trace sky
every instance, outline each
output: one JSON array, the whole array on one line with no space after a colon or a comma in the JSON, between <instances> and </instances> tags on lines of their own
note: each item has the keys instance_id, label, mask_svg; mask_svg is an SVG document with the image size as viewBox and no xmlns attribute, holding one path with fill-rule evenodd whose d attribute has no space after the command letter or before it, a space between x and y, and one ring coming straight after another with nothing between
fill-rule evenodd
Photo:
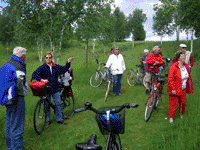
<instances>
[{"instance_id":1,"label":"sky","mask_svg":"<svg viewBox=\"0 0 200 150\"><path fill-rule=\"evenodd\" d=\"M121 11L123 11L126 16L127 16L131 13L133 13L134 9L138 8L143 10L143 13L145 13L147 17L147 21L144 24L144 29L146 32L146 41L159 41L161 40L160 36L155 35L153 32L152 25L153 27L153 16L155 13L155 11L153 9L153 5L159 3L157 4L161 4L162 3L158 0L114 0L115 2L114 1L116 8L117 6L119 7ZM165 36L163 37L163 41L172 41L176 40L176 36L175 31L173 35L169 37L170 36ZM180 40L186 40L187 36L186 36L185 32L181 32L183 33L180 33ZM2 5L4 8L6 5L8 5L3 2L2 4L0 1L0 10ZM191 36L189 33L189 40ZM131 40L131 37L127 39L130 40ZM115 8L113 7L112 7L113 9Z\"/></svg>"}]
</instances>

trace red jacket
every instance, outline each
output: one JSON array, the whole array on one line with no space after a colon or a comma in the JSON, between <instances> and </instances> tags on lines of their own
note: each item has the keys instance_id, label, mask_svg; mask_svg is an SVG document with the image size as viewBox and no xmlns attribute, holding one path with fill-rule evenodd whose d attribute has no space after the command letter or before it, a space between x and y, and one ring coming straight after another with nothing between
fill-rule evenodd
<instances>
[{"instance_id":1,"label":"red jacket","mask_svg":"<svg viewBox=\"0 0 200 150\"><path fill-rule=\"evenodd\" d=\"M148 70L150 70L156 73L158 73L159 70L157 68L155 69L152 67L157 67L162 66L164 62L160 54L155 55L153 51L152 53L150 53L147 57L146 62L147 66L145 71L148 72ZM154 61L158 61L160 63L154 66L152 65L156 62Z\"/></svg>"},{"instance_id":2,"label":"red jacket","mask_svg":"<svg viewBox=\"0 0 200 150\"><path fill-rule=\"evenodd\" d=\"M171 96L172 94L172 90L175 90L176 91L176 95L178 96L182 95L182 83L181 72L179 67L179 63L177 62L173 64L172 65L170 68L168 75L168 92ZM189 77L187 81L186 89L186 93L188 94L192 94L194 92L192 80L191 78L189 66L185 63L184 64L184 65L186 68L189 75Z\"/></svg>"},{"instance_id":3,"label":"red jacket","mask_svg":"<svg viewBox=\"0 0 200 150\"><path fill-rule=\"evenodd\" d=\"M191 53L190 58L190 66L193 67L194 63L194 59ZM175 56L172 61L172 63L173 65L176 61Z\"/></svg>"}]
</instances>

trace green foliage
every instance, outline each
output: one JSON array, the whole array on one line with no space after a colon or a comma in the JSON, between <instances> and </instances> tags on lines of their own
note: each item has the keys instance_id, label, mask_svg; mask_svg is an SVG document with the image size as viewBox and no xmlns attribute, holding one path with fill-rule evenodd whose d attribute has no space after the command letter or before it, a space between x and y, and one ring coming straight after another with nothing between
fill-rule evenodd
<instances>
[{"instance_id":1,"label":"green foliage","mask_svg":"<svg viewBox=\"0 0 200 150\"><path fill-rule=\"evenodd\" d=\"M116 41L122 41L126 38L129 37L130 33L126 28L127 28L127 21L125 15L122 11L121 12L119 7L118 7L114 10L113 15L113 17L116 19L113 21L114 27L114 37Z\"/></svg>"},{"instance_id":2,"label":"green foliage","mask_svg":"<svg viewBox=\"0 0 200 150\"><path fill-rule=\"evenodd\" d=\"M146 33L144 29L143 23L146 22L147 19L146 14L144 14L142 9L140 9L136 8L133 12L133 13L128 16L128 21L127 28L133 35L133 39L136 41L144 40L146 37Z\"/></svg>"},{"instance_id":3,"label":"green foliage","mask_svg":"<svg viewBox=\"0 0 200 150\"><path fill-rule=\"evenodd\" d=\"M180 17L179 21L182 27L187 29L189 28L193 28L195 31L195 35L196 37L200 37L200 1L198 0L191 0L193 1L187 0L179 0L179 4L180 2L178 9L179 7L179 12L178 12L180 16Z\"/></svg>"}]
</instances>

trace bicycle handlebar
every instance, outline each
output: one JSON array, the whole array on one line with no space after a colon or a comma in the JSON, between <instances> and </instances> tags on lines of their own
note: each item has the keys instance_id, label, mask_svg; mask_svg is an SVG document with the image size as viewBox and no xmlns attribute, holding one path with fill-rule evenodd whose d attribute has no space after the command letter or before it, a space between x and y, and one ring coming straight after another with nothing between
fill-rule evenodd
<instances>
[{"instance_id":1,"label":"bicycle handlebar","mask_svg":"<svg viewBox=\"0 0 200 150\"><path fill-rule=\"evenodd\" d=\"M96 58L97 64L101 64L99 65L103 64L105 66L107 64L99 62Z\"/></svg>"},{"instance_id":2,"label":"bicycle handlebar","mask_svg":"<svg viewBox=\"0 0 200 150\"><path fill-rule=\"evenodd\" d=\"M164 78L168 76L168 74L165 74L165 76L160 76L162 75L157 74L154 72L150 70L146 70L155 76L157 76L161 78Z\"/></svg>"},{"instance_id":3,"label":"bicycle handlebar","mask_svg":"<svg viewBox=\"0 0 200 150\"><path fill-rule=\"evenodd\" d=\"M123 105L117 110L110 110L110 114L113 114L118 113L125 108L132 108L130 107L135 108L136 108L140 105L136 104L133 104L127 103ZM106 111L99 111L92 107L92 103L90 102L86 102L85 105L86 109L92 110L94 112L98 114L106 114Z\"/></svg>"}]
</instances>

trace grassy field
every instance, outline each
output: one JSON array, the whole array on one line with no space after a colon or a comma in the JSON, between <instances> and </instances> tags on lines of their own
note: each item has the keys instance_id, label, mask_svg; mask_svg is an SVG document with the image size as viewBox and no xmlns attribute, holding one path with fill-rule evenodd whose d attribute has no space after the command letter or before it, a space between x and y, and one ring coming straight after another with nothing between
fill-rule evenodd
<instances>
[{"instance_id":1,"label":"grassy field","mask_svg":"<svg viewBox=\"0 0 200 150\"><path fill-rule=\"evenodd\" d=\"M126 82L127 74L132 67L136 69L135 65L139 63L140 56L142 55L144 49L149 49L151 51L156 44L161 44L158 42L136 42L133 49L131 42L121 42L116 44L120 49L121 53L124 57L126 66L126 71L123 76L121 93L122 91L122 96L113 97L113 95L108 96L107 102L104 101L104 98L106 87L102 85L98 88L92 88L89 84L89 79L92 73L94 73L98 66L95 60L96 58L101 62L106 62L109 56L110 48L106 47L106 54L103 53L103 47L97 43L96 46L95 53L92 53L92 43L90 43L89 64L88 68L85 67L86 51L84 46L67 49L62 51L61 58L59 64L64 65L70 56L75 56L71 66L74 70L74 79L72 87L75 96L76 108L80 108L83 107L85 102L92 102L93 106L97 109L104 106L121 105L128 102L131 103L135 103L141 105L136 109L130 109L126 110L126 118L125 133L119 137L121 137L122 148L126 150L141 149L139 150L154 149L200 149L200 139L198 134L200 130L199 109L200 111L200 82L199 78L200 74L200 64L199 60L195 60L195 64L192 70L192 76L195 92L191 95L187 95L187 104L184 116L184 120L179 119L178 110L175 116L175 124L173 127L166 118L168 114L169 104L167 89L167 85L164 86L164 95L162 96L163 100L159 103L158 112L154 111L151 118L148 122L144 122L144 117L145 103L147 99L144 86L137 85L131 88ZM33 96L31 91L29 88L29 94L25 97L26 105L26 116L24 136L24 146L26 149L39 150L60 150L75 150L75 144L79 142L86 142L91 134L97 134L97 143L101 145L105 150L106 142L106 136L101 135L97 123L95 122L94 113L90 111L75 114L71 119L63 120L69 124L65 126L57 124L55 120L55 115L51 112L51 118L52 124L44 129L46 130L40 136L35 133L33 126L33 115L34 109L39 98ZM36 48L30 48L27 53L27 80L30 82L32 72L41 64L38 59ZM4 136L4 129L6 117L5 111L5 107L0 107L0 146L2 150L6 149L6 142ZM163 42L162 47L163 56L173 58L174 54L179 48L175 42ZM0 67L4 64L11 55L12 53L7 54L4 47L0 46ZM197 55L200 50L199 40L194 40L194 54ZM50 51L49 49L45 49L44 52ZM183 43L187 44L184 40Z\"/></svg>"}]
</instances>

